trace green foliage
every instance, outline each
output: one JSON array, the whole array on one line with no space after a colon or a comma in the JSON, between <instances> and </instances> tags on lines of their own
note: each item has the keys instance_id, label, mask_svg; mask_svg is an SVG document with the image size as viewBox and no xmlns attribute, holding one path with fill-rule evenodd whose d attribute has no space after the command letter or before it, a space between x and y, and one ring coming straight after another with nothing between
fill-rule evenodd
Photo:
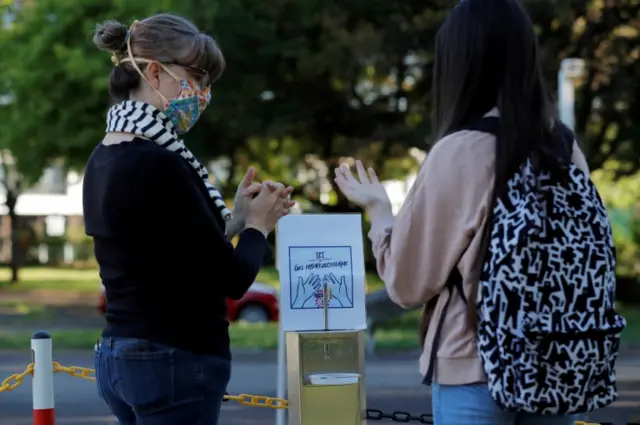
<instances>
[{"instance_id":1,"label":"green foliage","mask_svg":"<svg viewBox=\"0 0 640 425\"><path fill-rule=\"evenodd\" d=\"M592 172L592 179L598 188L602 198L609 209L609 213L612 224L615 245L617 250L618 274L624 276L640 276L640 201L640 172L614 180L620 165L613 161L609 161L600 169Z\"/></svg>"},{"instance_id":2,"label":"green foliage","mask_svg":"<svg viewBox=\"0 0 640 425\"><path fill-rule=\"evenodd\" d=\"M386 2L282 0L273 3L250 0L236 0L216 3L214 7L204 7L201 2L184 2L185 12L194 18L199 26L212 31L224 49L229 68L214 90L214 101L192 139L208 140L200 152L213 156L224 154L234 157L237 171L244 170L248 162L257 165L264 177L315 185L321 162L331 167L343 157L357 154L382 169L382 176L387 175L387 160L400 157L405 172L417 166L414 162L405 166L407 147L414 144L425 147L425 91L415 91L411 84L396 84L424 73L424 62L411 65L405 64L405 57L410 51L417 57L426 57L430 48L429 36L433 34L443 13L442 9L416 2L403 6ZM308 170L313 177L309 181L297 174L301 170ZM404 111L398 104L409 97L414 99ZM193 13L187 10L188 4L194 9L205 12ZM393 174L397 167L388 171Z\"/></svg>"},{"instance_id":3,"label":"green foliage","mask_svg":"<svg viewBox=\"0 0 640 425\"><path fill-rule=\"evenodd\" d=\"M0 121L3 125L0 146L9 149L18 160L20 172L30 181L36 180L49 162L58 158L65 158L69 166L82 166L104 133L104 115L108 107L107 76L112 65L108 54L98 52L91 43L92 35L96 22L108 19L121 19L125 22L131 21L132 17L146 15L152 11L147 2L83 0L39 0L16 12L16 20L11 28L0 31L0 42L3 52L0 56L0 80L14 97L13 104L0 108Z\"/></svg>"},{"instance_id":4,"label":"green foliage","mask_svg":"<svg viewBox=\"0 0 640 425\"><path fill-rule=\"evenodd\" d=\"M182 0L133 1L121 0L35 0L17 11L14 26L0 30L0 92L14 95L13 104L0 107L0 148L8 148L17 158L20 171L32 182L48 162L62 158L69 167L81 167L102 135L107 107L107 76L112 65L107 54L97 51L90 41L95 23L110 18L126 23L163 10L184 14L220 41L228 63L227 71L213 89L213 103L187 140L195 153L207 158L228 157L232 169L227 184L236 183L248 164L258 165L262 178L271 178L293 183L317 205L331 203L343 209L351 208L339 195L320 200L318 186L331 184L330 170L346 157L357 156L379 169L382 177L401 178L420 164L408 155L410 147L427 148L429 140L430 90L434 35L450 7L450 2L359 0L277 0L270 2L251 0ZM612 158L617 166L615 174L631 174L640 160L640 125L632 116L640 108L640 62L635 42L640 26L637 0L565 2L549 1L526 1L540 37L544 70L554 83L560 59L573 55L587 60L587 77L578 85L577 129L585 146L592 168L599 168Z\"/></svg>"},{"instance_id":5,"label":"green foliage","mask_svg":"<svg viewBox=\"0 0 640 425\"><path fill-rule=\"evenodd\" d=\"M628 210L640 206L638 200L640 200L640 172L616 178L617 171L620 169L621 165L618 161L612 160L605 163L600 169L594 170L591 174L592 179L600 191L603 201L610 207L617 210Z\"/></svg>"},{"instance_id":6,"label":"green foliage","mask_svg":"<svg viewBox=\"0 0 640 425\"><path fill-rule=\"evenodd\" d=\"M638 284L640 284L640 208L635 208L630 214L629 230L630 236L630 243L625 244L626 252L626 263L623 264L627 266L628 275L634 277L638 280Z\"/></svg>"},{"instance_id":7,"label":"green foliage","mask_svg":"<svg viewBox=\"0 0 640 425\"><path fill-rule=\"evenodd\" d=\"M530 1L526 3L538 28L539 38L545 60L543 64L549 80L555 82L560 60L569 57L582 58L586 63L585 77L577 83L576 100L576 130L584 147L591 169L598 169L610 160L615 159L609 165L616 165L616 176L631 174L638 170L640 162L640 124L636 119L640 105L640 59L637 41L640 36L640 3L636 0L622 0L614 2L605 2L596 0L582 1Z\"/></svg>"}]
</instances>

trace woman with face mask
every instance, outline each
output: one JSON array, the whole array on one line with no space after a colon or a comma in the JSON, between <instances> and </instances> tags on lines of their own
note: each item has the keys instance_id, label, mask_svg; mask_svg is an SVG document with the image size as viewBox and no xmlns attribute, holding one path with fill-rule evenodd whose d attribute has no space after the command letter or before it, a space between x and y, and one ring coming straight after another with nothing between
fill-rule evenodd
<instances>
[{"instance_id":1,"label":"woman with face mask","mask_svg":"<svg viewBox=\"0 0 640 425\"><path fill-rule=\"evenodd\" d=\"M106 326L96 346L96 374L99 393L122 425L215 425L230 374L230 347L225 298L240 299L254 280L269 250L266 238L280 217L288 213L293 204L289 199L292 189L275 183L253 183L254 171L250 168L238 190L232 211L228 209L219 192L209 181L207 170L193 155L179 137L192 128L211 100L211 83L221 75L224 67L223 55L215 41L183 17L161 14L134 23L131 28L110 20L97 26L94 41L98 48L111 52L114 65L109 82L109 92L116 102L107 113L106 135L89 158L85 172L83 196L86 233L94 238L95 252L107 298ZM237 234L239 238L235 247L228 241Z\"/></svg>"}]
</instances>

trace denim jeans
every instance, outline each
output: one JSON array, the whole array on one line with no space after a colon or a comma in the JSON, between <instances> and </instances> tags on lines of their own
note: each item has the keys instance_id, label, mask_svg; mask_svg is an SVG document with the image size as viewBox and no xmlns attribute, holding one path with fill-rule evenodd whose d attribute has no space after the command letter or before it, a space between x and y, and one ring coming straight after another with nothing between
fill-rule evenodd
<instances>
[{"instance_id":1,"label":"denim jeans","mask_svg":"<svg viewBox=\"0 0 640 425\"><path fill-rule=\"evenodd\" d=\"M545 416L523 413L506 412L500 409L491 396L486 383L480 384L453 386L433 384L432 389L432 399L434 418L434 425L573 425L575 418L571 416Z\"/></svg>"},{"instance_id":2,"label":"denim jeans","mask_svg":"<svg viewBox=\"0 0 640 425\"><path fill-rule=\"evenodd\" d=\"M99 395L107 404L121 425L217 425L221 405L230 376L231 368L229 360L212 356L199 355L165 345L138 339L120 339L106 338L97 345L95 353L95 368Z\"/></svg>"}]
</instances>

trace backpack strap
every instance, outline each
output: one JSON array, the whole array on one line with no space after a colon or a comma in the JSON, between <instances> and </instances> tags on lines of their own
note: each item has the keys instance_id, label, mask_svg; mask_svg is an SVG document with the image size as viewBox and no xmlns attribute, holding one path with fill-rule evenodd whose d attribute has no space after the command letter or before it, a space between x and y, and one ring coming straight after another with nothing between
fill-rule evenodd
<instances>
[{"instance_id":1,"label":"backpack strap","mask_svg":"<svg viewBox=\"0 0 640 425\"><path fill-rule=\"evenodd\" d=\"M429 367L423 379L423 384L428 386L432 384L434 370L442 327L450 302L455 290L457 290L466 304L466 297L462 286L463 284L463 279L458 269L456 264L448 279L445 287L449 290L450 294L445 304L438 320L430 355Z\"/></svg>"},{"instance_id":2,"label":"backpack strap","mask_svg":"<svg viewBox=\"0 0 640 425\"><path fill-rule=\"evenodd\" d=\"M439 318L436 327L433 343L431 348L429 364L428 370L423 379L423 384L428 385L432 384L437 355L437 351L439 347L441 332L443 324L454 290L458 292L464 303L467 304L467 299L464 293L463 282L463 278L458 269L457 266L462 256L466 253L465 249L448 277L445 287L450 293ZM465 130L478 131L492 134L497 136L499 132L499 121L498 117L486 117L479 121L470 125L461 128L460 131Z\"/></svg>"},{"instance_id":3,"label":"backpack strap","mask_svg":"<svg viewBox=\"0 0 640 425\"><path fill-rule=\"evenodd\" d=\"M478 121L469 125L463 127L458 131L467 130L489 133L497 136L499 132L499 117L486 117Z\"/></svg>"}]
</instances>

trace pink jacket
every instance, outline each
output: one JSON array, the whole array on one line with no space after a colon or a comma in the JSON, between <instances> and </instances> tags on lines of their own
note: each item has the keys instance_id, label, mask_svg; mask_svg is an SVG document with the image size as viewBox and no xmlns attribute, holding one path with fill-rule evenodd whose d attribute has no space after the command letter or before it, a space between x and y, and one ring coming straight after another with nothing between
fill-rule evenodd
<instances>
[{"instance_id":1,"label":"pink jacket","mask_svg":"<svg viewBox=\"0 0 640 425\"><path fill-rule=\"evenodd\" d=\"M399 305L409 308L423 305L436 295L442 293L434 309L420 360L420 371L424 376L429 366L429 357L434 337L435 325L449 296L449 291L443 291L448 276L453 267L458 267L464 281L465 294L468 298L474 260L478 254L481 236L487 215L490 191L493 183L494 152L495 136L475 131L461 131L450 135L437 142L430 151L404 204L396 217L372 217L371 239L379 273L392 300ZM487 380L477 351L474 333L467 329L466 306L455 290L443 324L434 373L434 382L447 385L463 385ZM573 162L585 172L589 173L585 158L578 146L574 143ZM488 115L498 115L494 109Z\"/></svg>"}]
</instances>

